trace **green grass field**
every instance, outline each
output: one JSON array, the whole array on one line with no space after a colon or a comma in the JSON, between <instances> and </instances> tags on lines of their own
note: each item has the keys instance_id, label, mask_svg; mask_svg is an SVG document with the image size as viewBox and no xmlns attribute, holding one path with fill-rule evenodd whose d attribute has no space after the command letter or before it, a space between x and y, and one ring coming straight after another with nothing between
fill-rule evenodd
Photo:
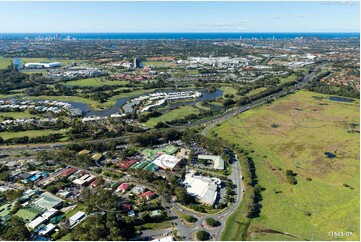
<instances>
[{"instance_id":1,"label":"green grass field","mask_svg":"<svg viewBox=\"0 0 361 242\"><path fill-rule=\"evenodd\" d=\"M143 63L143 64L146 68L146 66L155 65L157 69L158 68L163 68L174 67L177 65L171 62L163 61L146 61L144 62Z\"/></svg>"},{"instance_id":2,"label":"green grass field","mask_svg":"<svg viewBox=\"0 0 361 242\"><path fill-rule=\"evenodd\" d=\"M29 138L41 136L45 135L54 134L58 133L63 134L66 132L66 129L56 131L49 129L46 129L42 130L31 130L15 132L0 132L0 137L4 138L2 139L7 139L21 137L28 136Z\"/></svg>"},{"instance_id":3,"label":"green grass field","mask_svg":"<svg viewBox=\"0 0 361 242\"><path fill-rule=\"evenodd\" d=\"M247 235L248 240L266 240L271 238L282 240L285 233L290 234L284 239L289 240L297 238L301 240L333 240L337 238L329 237L328 232L336 231L343 232L353 232L353 236L338 238L342 240L360 240L359 215L360 211L359 200L360 181L359 176L359 137L359 132L349 132L351 123L360 124L359 100L349 103L336 102L328 100L326 95L304 91L300 91L295 94L277 100L272 104L248 111L229 120L211 129L210 136L215 134L250 151L249 155L254 160L259 184L266 189L262 194L263 198L260 216L252 219ZM286 169L292 170L297 174L296 178L298 182L295 186L288 183L285 174ZM336 155L334 159L327 158L324 152L330 152ZM235 224L228 224L229 228L240 226ZM313 96L324 98L318 101ZM343 185L348 184L352 189Z\"/></svg>"},{"instance_id":4,"label":"green grass field","mask_svg":"<svg viewBox=\"0 0 361 242\"><path fill-rule=\"evenodd\" d=\"M12 63L13 59L11 58L0 58L0 69L5 69Z\"/></svg>"},{"instance_id":5,"label":"green grass field","mask_svg":"<svg viewBox=\"0 0 361 242\"><path fill-rule=\"evenodd\" d=\"M280 79L280 84L283 84L289 82L295 81L297 77L295 74L292 74L287 77L283 78Z\"/></svg>"},{"instance_id":6,"label":"green grass field","mask_svg":"<svg viewBox=\"0 0 361 242\"><path fill-rule=\"evenodd\" d=\"M66 82L62 83L62 84L70 86L92 86L94 87L108 85L122 85L127 84L130 82L128 81L122 81L114 80L116 81L103 80L102 82L101 78L85 78L87 79L83 79Z\"/></svg>"},{"instance_id":7,"label":"green grass field","mask_svg":"<svg viewBox=\"0 0 361 242\"><path fill-rule=\"evenodd\" d=\"M223 96L229 94L231 94L236 95L237 91L236 89L230 86L221 86L219 89L223 90Z\"/></svg>"},{"instance_id":8,"label":"green grass field","mask_svg":"<svg viewBox=\"0 0 361 242\"><path fill-rule=\"evenodd\" d=\"M19 118L25 118L38 117L38 118L42 116L37 115L33 115L31 114L27 111L23 112L0 112L0 118L1 120L1 116L6 117L12 117L16 119Z\"/></svg>"},{"instance_id":9,"label":"green grass field","mask_svg":"<svg viewBox=\"0 0 361 242\"><path fill-rule=\"evenodd\" d=\"M265 87L259 87L261 88L257 88L247 93L245 96L248 96L246 97L251 96L257 94L263 91L267 90L267 88Z\"/></svg>"},{"instance_id":10,"label":"green grass field","mask_svg":"<svg viewBox=\"0 0 361 242\"><path fill-rule=\"evenodd\" d=\"M183 106L179 108L172 110L164 114L159 117L151 118L145 123L144 124L149 127L152 128L159 122L164 122L182 118L188 115L193 114L198 114L199 112L200 111L196 108L189 106Z\"/></svg>"},{"instance_id":11,"label":"green grass field","mask_svg":"<svg viewBox=\"0 0 361 242\"><path fill-rule=\"evenodd\" d=\"M210 110L210 108L205 106L203 106L201 102L197 102L196 105L199 109L208 110Z\"/></svg>"}]
</instances>

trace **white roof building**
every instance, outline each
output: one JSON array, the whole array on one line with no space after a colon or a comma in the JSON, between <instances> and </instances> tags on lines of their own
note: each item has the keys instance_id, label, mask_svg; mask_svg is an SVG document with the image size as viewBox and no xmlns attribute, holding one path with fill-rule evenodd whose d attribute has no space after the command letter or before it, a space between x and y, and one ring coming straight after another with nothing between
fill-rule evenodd
<instances>
[{"instance_id":1,"label":"white roof building","mask_svg":"<svg viewBox=\"0 0 361 242\"><path fill-rule=\"evenodd\" d=\"M43 235L43 236L48 234L50 232L54 230L56 226L53 224L50 223L48 224L43 228L39 231L39 235Z\"/></svg>"},{"instance_id":2,"label":"white roof building","mask_svg":"<svg viewBox=\"0 0 361 242\"><path fill-rule=\"evenodd\" d=\"M217 169L223 170L224 168L224 161L221 156L209 155L198 155L198 159L207 160L212 160L214 163L214 167L212 168Z\"/></svg>"},{"instance_id":3,"label":"white roof building","mask_svg":"<svg viewBox=\"0 0 361 242\"><path fill-rule=\"evenodd\" d=\"M185 177L185 179L183 183L185 184L187 189L187 193L198 198L200 202L212 206L215 202L217 196L217 192L219 180L218 178L212 178L201 176L196 176L194 175L196 171L191 171L193 172L188 172Z\"/></svg>"},{"instance_id":4,"label":"white roof building","mask_svg":"<svg viewBox=\"0 0 361 242\"><path fill-rule=\"evenodd\" d=\"M75 226L78 223L82 221L86 218L86 214L84 212L80 211L79 211L71 217L69 218L70 226L71 227Z\"/></svg>"},{"instance_id":5,"label":"white roof building","mask_svg":"<svg viewBox=\"0 0 361 242\"><path fill-rule=\"evenodd\" d=\"M157 241L161 242L174 241L173 236L169 235L169 236L158 238L150 241Z\"/></svg>"},{"instance_id":6,"label":"white roof building","mask_svg":"<svg viewBox=\"0 0 361 242\"><path fill-rule=\"evenodd\" d=\"M36 69L43 68L51 68L60 67L61 65L61 63L59 62L54 62L50 63L26 63L25 66L27 68L38 68Z\"/></svg>"},{"instance_id":7,"label":"white roof building","mask_svg":"<svg viewBox=\"0 0 361 242\"><path fill-rule=\"evenodd\" d=\"M41 215L44 219L48 219L50 218L58 212L58 210L53 208L52 208L48 210Z\"/></svg>"},{"instance_id":8,"label":"white roof building","mask_svg":"<svg viewBox=\"0 0 361 242\"><path fill-rule=\"evenodd\" d=\"M29 224L28 222L28 226L33 229L37 228L39 226L45 222L47 220L40 216L30 222Z\"/></svg>"},{"instance_id":9,"label":"white roof building","mask_svg":"<svg viewBox=\"0 0 361 242\"><path fill-rule=\"evenodd\" d=\"M161 155L155 159L151 162L162 168L163 169L173 169L181 160L181 159L175 156L165 154Z\"/></svg>"}]
</instances>

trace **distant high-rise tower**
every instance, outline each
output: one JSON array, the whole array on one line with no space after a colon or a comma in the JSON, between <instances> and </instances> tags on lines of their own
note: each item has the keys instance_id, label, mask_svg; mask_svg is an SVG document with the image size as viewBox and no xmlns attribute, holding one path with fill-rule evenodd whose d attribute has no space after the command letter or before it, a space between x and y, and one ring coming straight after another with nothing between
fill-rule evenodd
<instances>
[{"instance_id":1,"label":"distant high-rise tower","mask_svg":"<svg viewBox=\"0 0 361 242\"><path fill-rule=\"evenodd\" d=\"M134 68L138 68L141 67L141 60L137 58L134 58L133 61L133 66Z\"/></svg>"}]
</instances>

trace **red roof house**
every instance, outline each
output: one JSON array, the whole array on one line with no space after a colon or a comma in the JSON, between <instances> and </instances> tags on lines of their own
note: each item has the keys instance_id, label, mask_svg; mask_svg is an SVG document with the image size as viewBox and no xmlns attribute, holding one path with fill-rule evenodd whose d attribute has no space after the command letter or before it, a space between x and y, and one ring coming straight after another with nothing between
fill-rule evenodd
<instances>
[{"instance_id":1,"label":"red roof house","mask_svg":"<svg viewBox=\"0 0 361 242\"><path fill-rule=\"evenodd\" d=\"M125 159L121 160L118 164L117 162L116 166L124 169L128 169L130 167L135 163L137 162L136 160L132 159Z\"/></svg>"},{"instance_id":2,"label":"red roof house","mask_svg":"<svg viewBox=\"0 0 361 242\"><path fill-rule=\"evenodd\" d=\"M63 171L62 172L61 174L66 177L67 177L76 172L78 170L75 168L69 168Z\"/></svg>"},{"instance_id":3,"label":"red roof house","mask_svg":"<svg viewBox=\"0 0 361 242\"><path fill-rule=\"evenodd\" d=\"M148 192L145 192L141 194L140 195L141 198L145 198L145 199L149 200L153 198L154 198L155 194L155 193L151 191L146 191Z\"/></svg>"},{"instance_id":4,"label":"red roof house","mask_svg":"<svg viewBox=\"0 0 361 242\"><path fill-rule=\"evenodd\" d=\"M122 184L118 186L117 190L123 192L125 192L128 188L129 186L130 185L126 183L122 183Z\"/></svg>"},{"instance_id":5,"label":"red roof house","mask_svg":"<svg viewBox=\"0 0 361 242\"><path fill-rule=\"evenodd\" d=\"M122 210L124 211L128 211L132 210L132 205L128 203L125 203L121 205Z\"/></svg>"}]
</instances>

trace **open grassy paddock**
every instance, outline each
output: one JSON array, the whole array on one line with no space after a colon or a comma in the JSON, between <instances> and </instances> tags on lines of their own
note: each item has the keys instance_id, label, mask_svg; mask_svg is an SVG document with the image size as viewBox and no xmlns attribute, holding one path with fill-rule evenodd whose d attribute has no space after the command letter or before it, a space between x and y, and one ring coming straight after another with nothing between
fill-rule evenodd
<instances>
[{"instance_id":1,"label":"open grassy paddock","mask_svg":"<svg viewBox=\"0 0 361 242\"><path fill-rule=\"evenodd\" d=\"M198 109L191 106L182 106L178 108L167 112L159 117L150 118L146 123L143 123L147 126L151 128L152 128L159 122L164 122L182 118L188 115L193 114L198 114L199 112L199 110Z\"/></svg>"},{"instance_id":2,"label":"open grassy paddock","mask_svg":"<svg viewBox=\"0 0 361 242\"><path fill-rule=\"evenodd\" d=\"M263 198L260 216L252 219L247 234L247 240L294 240L360 240L359 215L360 211L359 200L360 183L359 176L359 132L351 132L359 129L359 100L350 103L330 101L327 95L305 91L299 92L277 100L270 104L243 113L211 129L209 136L221 137L249 151L249 156L254 160L257 178L260 185L266 189L261 193ZM290 185L285 174L285 170L292 170L296 173L297 185ZM347 236L338 238L330 237L328 232L353 232L352 236ZM335 158L329 158L324 152L330 152ZM229 223L230 227L239 225Z\"/></svg>"}]
</instances>

